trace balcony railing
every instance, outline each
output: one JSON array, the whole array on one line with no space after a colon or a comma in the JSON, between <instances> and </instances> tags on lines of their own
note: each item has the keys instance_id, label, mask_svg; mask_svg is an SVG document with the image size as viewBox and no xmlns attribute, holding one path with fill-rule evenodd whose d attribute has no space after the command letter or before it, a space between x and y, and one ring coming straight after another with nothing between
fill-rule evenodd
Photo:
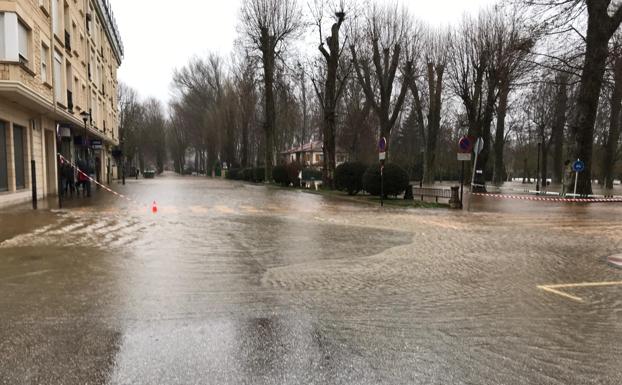
<instances>
[{"instance_id":1,"label":"balcony railing","mask_svg":"<svg viewBox=\"0 0 622 385\"><path fill-rule=\"evenodd\" d=\"M70 113L73 113L73 106L74 108L73 100L73 96L71 91L69 90L67 90L67 108Z\"/></svg>"},{"instance_id":2,"label":"balcony railing","mask_svg":"<svg viewBox=\"0 0 622 385\"><path fill-rule=\"evenodd\" d=\"M65 46L66 50L70 51L71 49L71 36L69 32L65 30Z\"/></svg>"}]
</instances>

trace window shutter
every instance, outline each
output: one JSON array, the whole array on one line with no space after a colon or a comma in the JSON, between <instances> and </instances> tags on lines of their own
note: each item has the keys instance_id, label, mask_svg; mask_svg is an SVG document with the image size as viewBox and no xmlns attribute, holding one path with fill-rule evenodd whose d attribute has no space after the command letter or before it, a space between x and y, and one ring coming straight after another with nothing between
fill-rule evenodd
<instances>
[{"instance_id":1,"label":"window shutter","mask_svg":"<svg viewBox=\"0 0 622 385\"><path fill-rule=\"evenodd\" d=\"M28 60L29 56L28 51L29 44L28 43L28 37L29 31L22 22L18 22L18 43L19 55L24 59Z\"/></svg>"}]
</instances>

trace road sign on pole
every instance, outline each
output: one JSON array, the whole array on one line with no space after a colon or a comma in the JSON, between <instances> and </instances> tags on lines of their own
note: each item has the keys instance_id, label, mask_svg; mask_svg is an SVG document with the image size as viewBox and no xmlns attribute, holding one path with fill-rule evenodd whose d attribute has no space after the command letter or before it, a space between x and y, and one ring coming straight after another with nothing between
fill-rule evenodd
<instances>
[{"instance_id":1,"label":"road sign on pole","mask_svg":"<svg viewBox=\"0 0 622 385\"><path fill-rule=\"evenodd\" d=\"M575 170L575 175L574 196L576 199L578 185L578 181L579 173L585 171L585 163L579 159L573 163L572 168L574 172Z\"/></svg>"},{"instance_id":2,"label":"road sign on pole","mask_svg":"<svg viewBox=\"0 0 622 385\"><path fill-rule=\"evenodd\" d=\"M484 147L484 141L482 138L478 138L475 144L474 149L475 155L475 159L473 163L473 169L471 183L471 192L473 192L473 186L475 182L475 178L478 159L479 155L482 151Z\"/></svg>"},{"instance_id":3,"label":"road sign on pole","mask_svg":"<svg viewBox=\"0 0 622 385\"><path fill-rule=\"evenodd\" d=\"M584 171L585 169L585 164L583 161L579 160L578 160L574 162L572 167L573 169L576 173L580 173Z\"/></svg>"},{"instance_id":4,"label":"road sign on pole","mask_svg":"<svg viewBox=\"0 0 622 385\"><path fill-rule=\"evenodd\" d=\"M485 142L484 142L483 138L479 138L475 146L475 150L478 154L482 152L483 151Z\"/></svg>"},{"instance_id":5,"label":"road sign on pole","mask_svg":"<svg viewBox=\"0 0 622 385\"><path fill-rule=\"evenodd\" d=\"M386 152L387 146L387 141L385 137L381 137L379 140L378 145L378 149L380 153L382 153Z\"/></svg>"},{"instance_id":6,"label":"road sign on pole","mask_svg":"<svg viewBox=\"0 0 622 385\"><path fill-rule=\"evenodd\" d=\"M378 142L378 146L380 166L380 177L381 191L380 195L381 207L385 206L384 205L384 166L386 158L387 145L387 141L385 137L381 137Z\"/></svg>"},{"instance_id":7,"label":"road sign on pole","mask_svg":"<svg viewBox=\"0 0 622 385\"><path fill-rule=\"evenodd\" d=\"M467 136L464 137L459 140L459 148L461 153L471 153L473 150L474 142L472 138Z\"/></svg>"}]
</instances>

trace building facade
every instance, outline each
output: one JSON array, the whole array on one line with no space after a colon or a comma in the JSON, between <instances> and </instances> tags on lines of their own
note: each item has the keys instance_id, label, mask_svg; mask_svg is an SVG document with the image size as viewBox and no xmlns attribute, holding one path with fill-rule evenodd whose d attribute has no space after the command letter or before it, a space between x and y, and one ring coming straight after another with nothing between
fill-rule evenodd
<instances>
[{"instance_id":1,"label":"building facade","mask_svg":"<svg viewBox=\"0 0 622 385\"><path fill-rule=\"evenodd\" d=\"M324 155L323 152L323 141L311 141L303 145L294 147L282 152L281 155L283 161L287 164L296 162L305 167L311 167L319 169L323 168ZM349 160L347 152L338 147L337 146L336 151L335 158L337 166Z\"/></svg>"},{"instance_id":2,"label":"building facade","mask_svg":"<svg viewBox=\"0 0 622 385\"><path fill-rule=\"evenodd\" d=\"M106 0L0 0L0 206L31 200L34 181L38 199L58 193L58 153L73 162L84 165L101 183L108 183L116 175L112 151L118 145L117 72L123 57L123 47L110 6Z\"/></svg>"}]
</instances>

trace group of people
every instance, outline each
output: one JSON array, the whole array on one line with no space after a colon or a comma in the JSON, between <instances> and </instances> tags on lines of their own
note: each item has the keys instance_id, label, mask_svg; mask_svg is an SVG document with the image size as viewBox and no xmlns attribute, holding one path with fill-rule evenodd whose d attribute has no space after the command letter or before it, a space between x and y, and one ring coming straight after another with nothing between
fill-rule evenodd
<instances>
[{"instance_id":1,"label":"group of people","mask_svg":"<svg viewBox=\"0 0 622 385\"><path fill-rule=\"evenodd\" d=\"M91 167L85 162L79 162L78 167L81 172L75 170L73 166L65 162L61 167L61 180L62 194L65 196L69 196L73 197L74 191L78 197L79 195L90 197L91 195L91 184L90 179L86 176L91 174Z\"/></svg>"}]
</instances>

